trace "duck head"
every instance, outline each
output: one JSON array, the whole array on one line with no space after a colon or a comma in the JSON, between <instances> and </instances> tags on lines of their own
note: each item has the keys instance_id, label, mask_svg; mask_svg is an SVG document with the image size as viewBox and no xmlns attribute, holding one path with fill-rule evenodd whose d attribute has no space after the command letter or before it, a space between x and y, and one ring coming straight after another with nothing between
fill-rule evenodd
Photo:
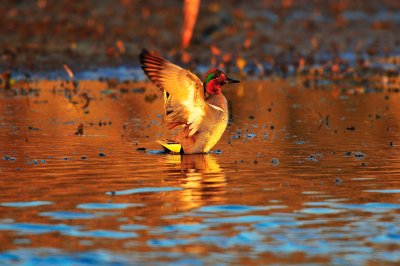
<instances>
[{"instance_id":1,"label":"duck head","mask_svg":"<svg viewBox=\"0 0 400 266\"><path fill-rule=\"evenodd\" d=\"M221 92L222 86L229 83L239 83L240 81L232 79L226 76L226 74L220 70L215 68L212 68L206 72L203 84L204 86L204 90L209 94L220 94Z\"/></svg>"}]
</instances>

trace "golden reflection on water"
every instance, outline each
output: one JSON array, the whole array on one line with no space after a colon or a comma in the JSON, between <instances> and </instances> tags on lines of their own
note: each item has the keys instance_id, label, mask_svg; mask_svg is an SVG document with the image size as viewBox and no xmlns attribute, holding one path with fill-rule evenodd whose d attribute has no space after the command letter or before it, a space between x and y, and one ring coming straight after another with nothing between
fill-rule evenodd
<instances>
[{"instance_id":1,"label":"golden reflection on water","mask_svg":"<svg viewBox=\"0 0 400 266\"><path fill-rule=\"evenodd\" d=\"M183 156L179 155L172 155L164 157L164 163L167 164L180 165L182 178L181 186L185 189L181 194L182 206L184 210L188 210L200 207L207 204L219 203L223 198L224 192L224 188L226 185L226 176L219 165L216 157L211 154L199 154L197 155L187 155ZM207 191L212 191L212 193L207 193Z\"/></svg>"}]
</instances>

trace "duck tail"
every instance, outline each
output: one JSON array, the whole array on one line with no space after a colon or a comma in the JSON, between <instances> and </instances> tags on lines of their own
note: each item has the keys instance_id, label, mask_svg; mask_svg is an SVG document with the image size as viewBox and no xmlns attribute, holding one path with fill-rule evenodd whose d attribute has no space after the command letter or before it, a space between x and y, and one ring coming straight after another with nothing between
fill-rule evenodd
<instances>
[{"instance_id":1,"label":"duck tail","mask_svg":"<svg viewBox=\"0 0 400 266\"><path fill-rule=\"evenodd\" d=\"M181 144L178 143L174 141L170 140L157 140L157 144L158 143L167 151L174 153L182 153L182 148Z\"/></svg>"}]
</instances>

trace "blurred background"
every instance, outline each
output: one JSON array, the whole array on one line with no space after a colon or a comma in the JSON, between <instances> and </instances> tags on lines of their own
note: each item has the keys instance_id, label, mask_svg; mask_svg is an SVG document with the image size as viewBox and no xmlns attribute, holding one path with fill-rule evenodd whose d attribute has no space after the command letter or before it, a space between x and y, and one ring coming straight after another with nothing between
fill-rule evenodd
<instances>
[{"instance_id":1,"label":"blurred background","mask_svg":"<svg viewBox=\"0 0 400 266\"><path fill-rule=\"evenodd\" d=\"M0 0L0 265L267 265L399 265L400 257L400 34L400 0L312 0L216 1L194 0L142 1L136 0ZM211 154L187 156L164 154L156 140L174 137L164 126L164 102L162 94L145 76L139 64L139 53L144 48L156 51L173 62L188 68L201 76L209 66L217 66L242 83L226 87L224 93L229 102L230 124Z\"/></svg>"},{"instance_id":2,"label":"blurred background","mask_svg":"<svg viewBox=\"0 0 400 266\"><path fill-rule=\"evenodd\" d=\"M251 75L261 78L271 75L285 76L301 73L320 75L328 73L336 75L368 77L378 73L389 77L398 76L400 61L400 37L398 30L400 23L400 2L388 0L380 1L354 0L279 0L245 1L228 0L218 1L182 0L158 1L120 0L116 1L94 0L73 1L21 0L2 0L0 7L0 71L22 72L50 71L60 69L65 63L75 71L105 67L127 66L132 67L138 66L138 55L142 48L153 49L175 62L191 67L217 65L228 71L239 72L244 76ZM191 41L186 40L191 36L183 37L183 25L194 26ZM198 15L196 19L197 6L199 6Z\"/></svg>"}]
</instances>

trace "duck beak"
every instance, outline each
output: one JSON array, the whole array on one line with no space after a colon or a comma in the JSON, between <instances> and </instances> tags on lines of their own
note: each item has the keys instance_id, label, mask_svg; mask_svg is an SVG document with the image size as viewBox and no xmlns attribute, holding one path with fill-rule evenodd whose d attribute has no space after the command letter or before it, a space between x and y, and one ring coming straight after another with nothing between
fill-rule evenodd
<instances>
[{"instance_id":1,"label":"duck beak","mask_svg":"<svg viewBox=\"0 0 400 266\"><path fill-rule=\"evenodd\" d=\"M235 80L228 77L227 78L227 83L240 83L240 81L239 80Z\"/></svg>"}]
</instances>

